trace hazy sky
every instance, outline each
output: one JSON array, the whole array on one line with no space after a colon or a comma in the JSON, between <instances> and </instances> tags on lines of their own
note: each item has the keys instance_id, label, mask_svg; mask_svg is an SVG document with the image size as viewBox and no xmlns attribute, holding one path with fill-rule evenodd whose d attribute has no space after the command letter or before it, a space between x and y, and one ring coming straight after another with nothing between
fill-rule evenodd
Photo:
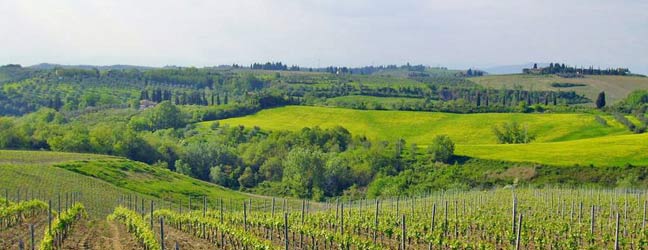
<instances>
[{"instance_id":1,"label":"hazy sky","mask_svg":"<svg viewBox=\"0 0 648 250\"><path fill-rule=\"evenodd\" d=\"M229 1L183 0L118 0L104 1L82 0L0 0L0 64L17 63L28 65L44 62L68 64L131 64L157 66L172 65L195 66L273 61L310 66L345 65L349 66L412 63L459 68L556 61L579 65L612 66L628 66L634 72L648 73L648 0L445 0L441 1L385 0L236 0Z\"/></svg>"}]
</instances>

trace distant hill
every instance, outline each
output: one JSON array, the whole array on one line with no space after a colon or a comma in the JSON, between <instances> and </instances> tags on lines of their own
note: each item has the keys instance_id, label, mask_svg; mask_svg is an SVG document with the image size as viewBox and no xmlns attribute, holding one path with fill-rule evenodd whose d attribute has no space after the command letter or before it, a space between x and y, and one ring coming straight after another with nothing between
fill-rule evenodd
<instances>
[{"instance_id":1,"label":"distant hill","mask_svg":"<svg viewBox=\"0 0 648 250\"><path fill-rule=\"evenodd\" d=\"M482 69L491 75L508 74L513 74L522 73L523 68L532 68L534 64L535 63L526 63L528 64L512 65L508 65L496 66ZM538 67L545 67L549 65L549 63L538 63Z\"/></svg>"},{"instance_id":2,"label":"distant hill","mask_svg":"<svg viewBox=\"0 0 648 250\"><path fill-rule=\"evenodd\" d=\"M28 66L28 68L37 69L53 69L57 67L66 68L90 69L95 68L101 70L113 70L136 69L141 70L154 69L155 67L142 66L132 65L120 65L122 64L114 65L99 66L97 65L70 65L56 64L46 63L36 64L37 65Z\"/></svg>"},{"instance_id":3,"label":"distant hill","mask_svg":"<svg viewBox=\"0 0 648 250\"><path fill-rule=\"evenodd\" d=\"M483 86L496 89L503 88L513 88L517 86L521 87L526 90L565 91L569 90L584 95L594 101L600 92L605 91L608 103L615 103L624 98L633 90L648 89L648 77L636 76L589 75L579 78L564 78L557 75L537 75L521 74L502 75L491 75L487 76L470 78L469 80Z\"/></svg>"}]
</instances>

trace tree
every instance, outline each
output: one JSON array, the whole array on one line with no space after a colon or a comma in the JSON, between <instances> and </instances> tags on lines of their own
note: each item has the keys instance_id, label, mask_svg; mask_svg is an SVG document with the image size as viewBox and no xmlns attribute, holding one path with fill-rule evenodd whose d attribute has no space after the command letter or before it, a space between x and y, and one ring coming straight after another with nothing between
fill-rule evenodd
<instances>
[{"instance_id":1,"label":"tree","mask_svg":"<svg viewBox=\"0 0 648 250\"><path fill-rule=\"evenodd\" d=\"M271 157L266 160L260 167L259 171L262 175L265 180L274 181L281 181L283 173L283 168L281 163L281 159L278 157Z\"/></svg>"},{"instance_id":2,"label":"tree","mask_svg":"<svg viewBox=\"0 0 648 250\"><path fill-rule=\"evenodd\" d=\"M135 130L154 130L170 128L180 128L185 126L186 122L183 114L180 109L169 101L163 101L153 108L145 111L141 116L136 116L132 117L129 126Z\"/></svg>"},{"instance_id":3,"label":"tree","mask_svg":"<svg viewBox=\"0 0 648 250\"><path fill-rule=\"evenodd\" d=\"M229 164L233 163L235 157L233 156L232 149L224 145L211 142L201 142L199 143L192 143L187 146L185 150L186 152L181 158L183 162L189 165L191 170L189 174L194 177L204 180L209 180L210 176L210 170L213 166L217 166L221 164Z\"/></svg>"},{"instance_id":4,"label":"tree","mask_svg":"<svg viewBox=\"0 0 648 250\"><path fill-rule=\"evenodd\" d=\"M178 160L175 162L176 172L189 176L191 176L191 167L186 163L181 160Z\"/></svg>"},{"instance_id":5,"label":"tree","mask_svg":"<svg viewBox=\"0 0 648 250\"><path fill-rule=\"evenodd\" d=\"M255 175L250 167L246 167L243 173L238 179L238 181L241 187L249 188L254 186L256 182L255 177Z\"/></svg>"},{"instance_id":6,"label":"tree","mask_svg":"<svg viewBox=\"0 0 648 250\"><path fill-rule=\"evenodd\" d=\"M431 155L432 159L435 161L448 163L452 157L454 153L455 145L453 141L446 135L439 135L434 138L432 142L428 147L428 154Z\"/></svg>"},{"instance_id":7,"label":"tree","mask_svg":"<svg viewBox=\"0 0 648 250\"><path fill-rule=\"evenodd\" d=\"M312 198L315 189L320 190L321 185L323 178L326 160L323 152L317 149L312 149L300 147L296 147L289 152L284 163L284 171L283 180L291 189L294 196L301 198Z\"/></svg>"},{"instance_id":8,"label":"tree","mask_svg":"<svg viewBox=\"0 0 648 250\"><path fill-rule=\"evenodd\" d=\"M339 154L338 155L329 159L326 163L325 175L323 183L323 190L326 196L337 196L342 194L342 192L353 184L353 174L349 163L347 159L346 159Z\"/></svg>"},{"instance_id":9,"label":"tree","mask_svg":"<svg viewBox=\"0 0 648 250\"><path fill-rule=\"evenodd\" d=\"M596 103L596 107L599 109L603 108L606 104L605 96L605 92L601 91L603 92L600 92L597 98Z\"/></svg>"},{"instance_id":10,"label":"tree","mask_svg":"<svg viewBox=\"0 0 648 250\"><path fill-rule=\"evenodd\" d=\"M529 133L527 127L523 127L515 121L511 122L502 124L500 128L497 126L493 127L493 132L497 138L499 143L504 144L517 144L528 143L535 139L535 136Z\"/></svg>"}]
</instances>

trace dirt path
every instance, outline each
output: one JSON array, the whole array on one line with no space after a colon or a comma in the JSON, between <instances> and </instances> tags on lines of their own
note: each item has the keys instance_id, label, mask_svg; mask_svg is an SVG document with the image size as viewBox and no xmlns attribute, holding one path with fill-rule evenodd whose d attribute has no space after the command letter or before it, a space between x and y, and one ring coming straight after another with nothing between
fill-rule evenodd
<instances>
[{"instance_id":1,"label":"dirt path","mask_svg":"<svg viewBox=\"0 0 648 250\"><path fill-rule=\"evenodd\" d=\"M165 239L164 241L166 249L175 249L175 244L177 241L180 250L189 249L201 250L214 249L218 248L213 244L206 240L181 231L174 228L166 224L164 228L165 234ZM157 237L160 237L160 229L159 224L154 226L154 231Z\"/></svg>"},{"instance_id":2,"label":"dirt path","mask_svg":"<svg viewBox=\"0 0 648 250\"><path fill-rule=\"evenodd\" d=\"M106 249L121 250L141 249L141 248L130 234L126 231L126 227L120 224L104 220L96 220L92 221L82 220L73 227L71 233L65 241L62 249L93 249L102 250Z\"/></svg>"},{"instance_id":3,"label":"dirt path","mask_svg":"<svg viewBox=\"0 0 648 250\"><path fill-rule=\"evenodd\" d=\"M37 249L44 235L45 229L47 226L47 215L39 215L32 218L27 218L21 223L8 228L0 228L0 249L19 249L19 243L22 239L25 249L31 249L31 244L30 225L34 223L34 235L35 245Z\"/></svg>"},{"instance_id":4,"label":"dirt path","mask_svg":"<svg viewBox=\"0 0 648 250\"><path fill-rule=\"evenodd\" d=\"M120 241L121 237L120 231L117 225L113 222L109 222L110 226L111 234L111 239L113 246L113 250L123 250L123 246L122 246Z\"/></svg>"}]
</instances>

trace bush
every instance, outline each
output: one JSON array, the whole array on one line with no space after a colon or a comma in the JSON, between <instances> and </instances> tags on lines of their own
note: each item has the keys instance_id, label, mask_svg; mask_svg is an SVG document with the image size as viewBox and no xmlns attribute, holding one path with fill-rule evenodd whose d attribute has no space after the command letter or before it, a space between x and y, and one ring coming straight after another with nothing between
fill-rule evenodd
<instances>
[{"instance_id":1,"label":"bush","mask_svg":"<svg viewBox=\"0 0 648 250\"><path fill-rule=\"evenodd\" d=\"M498 140L499 143L504 144L520 144L529 143L536 138L535 136L529 133L527 127L523 127L514 121L512 122L503 124L499 127L497 126L493 127L493 131Z\"/></svg>"},{"instance_id":2,"label":"bush","mask_svg":"<svg viewBox=\"0 0 648 250\"><path fill-rule=\"evenodd\" d=\"M452 157L454 153L455 145L453 141L446 135L439 135L434 138L433 143L428 146L428 153L433 157L431 158L435 161L448 163Z\"/></svg>"}]
</instances>

